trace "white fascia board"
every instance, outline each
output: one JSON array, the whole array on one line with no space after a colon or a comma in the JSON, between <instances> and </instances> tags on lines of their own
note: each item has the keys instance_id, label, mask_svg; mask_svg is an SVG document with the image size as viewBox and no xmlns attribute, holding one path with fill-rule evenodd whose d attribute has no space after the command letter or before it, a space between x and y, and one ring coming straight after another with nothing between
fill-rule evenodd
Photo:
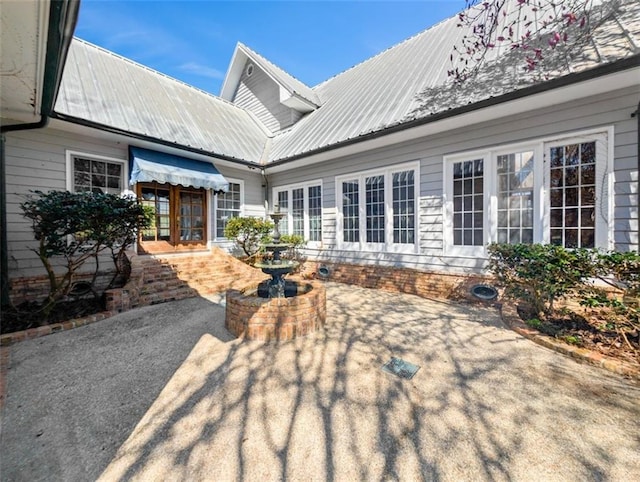
<instances>
[{"instance_id":1,"label":"white fascia board","mask_svg":"<svg viewBox=\"0 0 640 482\"><path fill-rule=\"evenodd\" d=\"M243 71L243 68L247 59L246 53L241 49L241 45L237 44L233 55L224 79L220 95L222 99L232 102L235 92Z\"/></svg>"},{"instance_id":2,"label":"white fascia board","mask_svg":"<svg viewBox=\"0 0 640 482\"><path fill-rule=\"evenodd\" d=\"M315 110L317 106L295 93L296 92L290 93L281 87L280 94L280 99L282 104L299 112L303 113L307 113ZM287 92L288 96L283 99L283 91Z\"/></svg>"},{"instance_id":3,"label":"white fascia board","mask_svg":"<svg viewBox=\"0 0 640 482\"><path fill-rule=\"evenodd\" d=\"M463 114L384 135L345 146L314 154L289 162L274 166L264 165L268 173L276 173L315 164L380 148L437 134L518 114L626 88L636 86L640 77L640 67L638 67L562 87L495 105Z\"/></svg>"}]
</instances>

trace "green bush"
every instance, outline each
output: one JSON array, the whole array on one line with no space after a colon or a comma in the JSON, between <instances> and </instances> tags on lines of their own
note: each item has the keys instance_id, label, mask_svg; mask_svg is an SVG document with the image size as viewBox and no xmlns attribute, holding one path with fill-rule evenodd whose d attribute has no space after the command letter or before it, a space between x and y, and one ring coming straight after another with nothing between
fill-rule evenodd
<instances>
[{"instance_id":1,"label":"green bush","mask_svg":"<svg viewBox=\"0 0 640 482\"><path fill-rule=\"evenodd\" d=\"M506 296L519 298L530 304L536 314L551 314L554 310L554 304L557 299L577 291L588 279L598 275L600 271L597 255L597 251L585 249L567 249L562 246L538 244L493 244L488 247L489 257L489 269L496 276L498 283L504 287Z\"/></svg>"},{"instance_id":2,"label":"green bush","mask_svg":"<svg viewBox=\"0 0 640 482\"><path fill-rule=\"evenodd\" d=\"M617 252L598 253L598 278L622 292L621 299L612 295L602 288L594 285L586 286L580 293L580 304L592 308L607 307L620 316L623 321L617 324L626 325L633 330L640 330L640 307L637 300L640 296L640 254L633 252Z\"/></svg>"},{"instance_id":3,"label":"green bush","mask_svg":"<svg viewBox=\"0 0 640 482\"><path fill-rule=\"evenodd\" d=\"M149 225L150 221L142 206L135 198L123 197L111 194L86 192L74 193L67 191L51 191L47 193L35 190L21 206L25 217L31 220L35 238L38 242L38 247L34 250L43 264L47 273L50 287L48 296L42 310L46 315L60 299L69 293L73 284L75 273L90 259L96 263L91 287L95 282L99 267L99 254L107 249L110 253L115 267L115 273L109 285L111 286L121 272L126 249L135 242L138 231ZM65 273L59 277L55 272L53 258L63 258Z\"/></svg>"},{"instance_id":4,"label":"green bush","mask_svg":"<svg viewBox=\"0 0 640 482\"><path fill-rule=\"evenodd\" d=\"M250 258L258 254L261 248L261 244L268 242L274 226L272 222L260 218L250 217L236 217L229 220L224 230L224 234L226 238L234 240L237 246Z\"/></svg>"}]
</instances>

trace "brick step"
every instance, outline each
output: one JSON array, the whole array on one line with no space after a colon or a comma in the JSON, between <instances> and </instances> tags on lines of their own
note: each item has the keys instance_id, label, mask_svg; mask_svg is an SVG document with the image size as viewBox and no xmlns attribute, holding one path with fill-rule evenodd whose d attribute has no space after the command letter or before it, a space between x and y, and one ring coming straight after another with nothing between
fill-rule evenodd
<instances>
[{"instance_id":1,"label":"brick step","mask_svg":"<svg viewBox=\"0 0 640 482\"><path fill-rule=\"evenodd\" d=\"M186 282L176 278L165 280L153 280L144 284L141 288L142 293L152 293L165 290L186 287L190 285Z\"/></svg>"},{"instance_id":2,"label":"brick step","mask_svg":"<svg viewBox=\"0 0 640 482\"><path fill-rule=\"evenodd\" d=\"M198 291L190 287L186 286L187 287L177 288L151 293L144 294L140 296L139 303L140 306L150 305L183 299L198 296Z\"/></svg>"}]
</instances>

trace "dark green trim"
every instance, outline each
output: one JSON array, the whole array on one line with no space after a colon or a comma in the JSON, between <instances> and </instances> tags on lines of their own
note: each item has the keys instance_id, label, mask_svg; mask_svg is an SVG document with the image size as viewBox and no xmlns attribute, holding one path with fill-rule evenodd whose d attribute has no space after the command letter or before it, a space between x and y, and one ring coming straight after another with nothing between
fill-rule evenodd
<instances>
[{"instance_id":1,"label":"dark green trim","mask_svg":"<svg viewBox=\"0 0 640 482\"><path fill-rule=\"evenodd\" d=\"M121 135L130 138L144 141L202 155L234 163L252 169L261 169L267 166L258 163L238 158L188 146L141 134L134 133L117 128L60 113L53 111L51 114L51 118L60 120L110 133Z\"/></svg>"},{"instance_id":2,"label":"dark green trim","mask_svg":"<svg viewBox=\"0 0 640 482\"><path fill-rule=\"evenodd\" d=\"M0 306L6 306L9 302L9 287L8 264L8 254L7 223L6 218L7 214L6 205L6 186L5 163L5 136L0 134L0 184L3 188L0 191L0 225L1 229L0 236Z\"/></svg>"},{"instance_id":3,"label":"dark green trim","mask_svg":"<svg viewBox=\"0 0 640 482\"><path fill-rule=\"evenodd\" d=\"M0 126L0 261L0 299L2 306L9 303L8 247L7 232L6 178L5 145L5 133L14 131L38 129L46 126L55 103L68 51L77 22L80 3L80 0L52 0L50 6L49 22L47 36L47 46L43 84L43 92L40 107L41 119L34 123L7 125Z\"/></svg>"},{"instance_id":4,"label":"dark green trim","mask_svg":"<svg viewBox=\"0 0 640 482\"><path fill-rule=\"evenodd\" d=\"M64 67L78 17L80 0L51 0L45 67L41 111L45 116L50 114L53 110L62 77Z\"/></svg>"}]
</instances>

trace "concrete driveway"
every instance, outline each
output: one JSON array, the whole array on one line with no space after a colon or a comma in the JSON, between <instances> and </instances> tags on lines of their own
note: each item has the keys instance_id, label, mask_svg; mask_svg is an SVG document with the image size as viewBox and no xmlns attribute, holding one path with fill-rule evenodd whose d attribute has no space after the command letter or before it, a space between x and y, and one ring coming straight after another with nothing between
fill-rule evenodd
<instances>
[{"instance_id":1,"label":"concrete driveway","mask_svg":"<svg viewBox=\"0 0 640 482\"><path fill-rule=\"evenodd\" d=\"M640 480L640 388L615 375L580 363L530 342L504 327L495 309L456 304L327 283L327 326L324 332L286 343L238 342L223 329L224 307L211 300L197 298L143 308L88 326L11 346L6 403L2 415L0 478L7 481L166 480L254 481L289 480L408 480ZM392 355L421 366L413 379L405 380L380 370Z\"/></svg>"}]
</instances>

